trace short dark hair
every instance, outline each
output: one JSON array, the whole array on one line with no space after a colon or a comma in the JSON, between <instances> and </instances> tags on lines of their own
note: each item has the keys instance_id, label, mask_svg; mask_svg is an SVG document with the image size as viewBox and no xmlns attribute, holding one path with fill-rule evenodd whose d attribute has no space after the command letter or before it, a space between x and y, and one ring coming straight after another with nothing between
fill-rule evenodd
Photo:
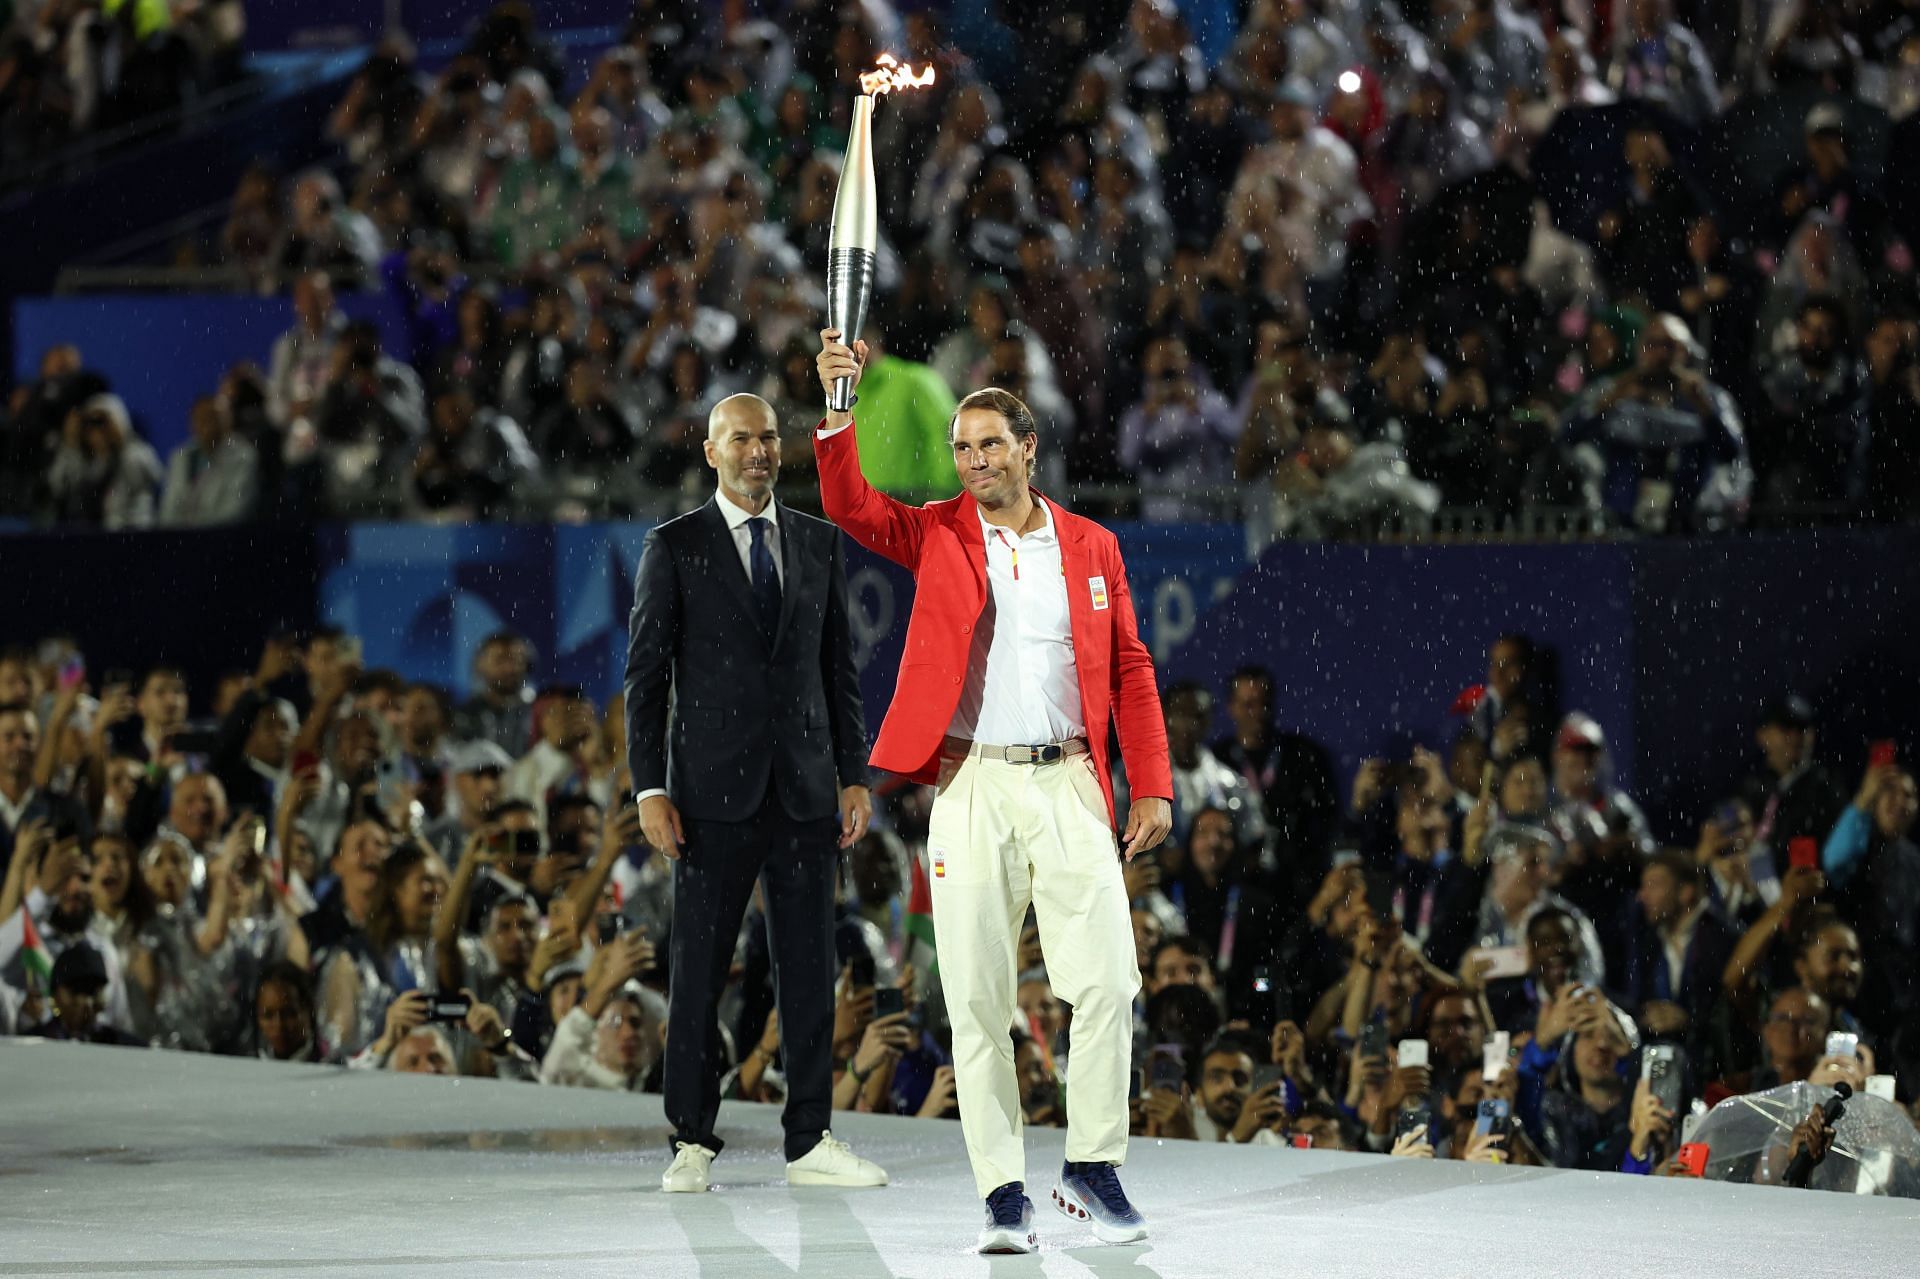
<instances>
[{"instance_id":1,"label":"short dark hair","mask_svg":"<svg viewBox=\"0 0 1920 1279\"><path fill-rule=\"evenodd\" d=\"M994 386L972 391L958 402L949 423L949 438L953 437L960 413L971 410L988 411L1000 415L1016 437L1038 438L1037 422L1030 408L1020 398L1005 390Z\"/></svg>"},{"instance_id":2,"label":"short dark hair","mask_svg":"<svg viewBox=\"0 0 1920 1279\"><path fill-rule=\"evenodd\" d=\"M1691 853L1680 849L1667 848L1654 853L1646 862L1647 868L1658 867L1665 869L1674 879L1677 886L1693 886L1703 897L1708 890L1706 870Z\"/></svg>"},{"instance_id":3,"label":"short dark hair","mask_svg":"<svg viewBox=\"0 0 1920 1279\"><path fill-rule=\"evenodd\" d=\"M1203 960L1211 967L1213 962L1213 957L1203 942L1184 933L1163 938L1151 951L1148 966L1149 972L1157 968L1159 958L1165 953L1174 951Z\"/></svg>"},{"instance_id":4,"label":"short dark hair","mask_svg":"<svg viewBox=\"0 0 1920 1279\"><path fill-rule=\"evenodd\" d=\"M549 799L547 807L547 824L549 832L553 830L559 817L577 810L582 811L591 809L598 813L602 807L590 794L576 792L554 795Z\"/></svg>"},{"instance_id":5,"label":"short dark hair","mask_svg":"<svg viewBox=\"0 0 1920 1279\"><path fill-rule=\"evenodd\" d=\"M1575 923L1574 918L1570 912L1562 908L1549 906L1537 911L1527 922L1525 932L1527 940L1531 942L1537 930L1543 930L1548 926L1563 921L1571 926Z\"/></svg>"},{"instance_id":6,"label":"short dark hair","mask_svg":"<svg viewBox=\"0 0 1920 1279\"><path fill-rule=\"evenodd\" d=\"M1244 1055L1258 1065L1264 1060L1265 1054L1256 1050L1254 1046L1248 1038L1232 1031L1224 1031L1208 1043L1199 1055L1198 1061L1203 1064L1210 1057L1221 1054Z\"/></svg>"},{"instance_id":7,"label":"short dark hair","mask_svg":"<svg viewBox=\"0 0 1920 1279\"><path fill-rule=\"evenodd\" d=\"M1192 680L1181 680L1168 685L1162 695L1163 706L1172 703L1176 698L1189 696L1195 698L1197 712L1205 717L1211 717L1214 707L1215 699L1210 689L1200 682Z\"/></svg>"},{"instance_id":8,"label":"short dark hair","mask_svg":"<svg viewBox=\"0 0 1920 1279\"><path fill-rule=\"evenodd\" d=\"M1535 655L1536 646L1531 637L1522 632L1510 631L1498 634L1489 649L1502 645L1509 645L1519 649L1522 660L1530 665Z\"/></svg>"},{"instance_id":9,"label":"short dark hair","mask_svg":"<svg viewBox=\"0 0 1920 1279\"><path fill-rule=\"evenodd\" d=\"M489 814L489 821L497 823L511 813L522 812L538 816L538 811L532 803L520 798L507 798L500 801L494 805Z\"/></svg>"},{"instance_id":10,"label":"short dark hair","mask_svg":"<svg viewBox=\"0 0 1920 1279\"><path fill-rule=\"evenodd\" d=\"M1853 925L1835 907L1821 903L1808 911L1793 933L1791 953L1796 960L1814 947L1823 933L1836 926L1853 929Z\"/></svg>"},{"instance_id":11,"label":"short dark hair","mask_svg":"<svg viewBox=\"0 0 1920 1279\"><path fill-rule=\"evenodd\" d=\"M260 993L268 986L279 985L289 989L304 1016L310 1019L315 1015L315 1002L311 977L300 967L288 959L274 960L262 970L254 987L254 1003L257 1010Z\"/></svg>"},{"instance_id":12,"label":"short dark hair","mask_svg":"<svg viewBox=\"0 0 1920 1279\"><path fill-rule=\"evenodd\" d=\"M1229 691L1242 682L1247 681L1259 684L1270 698L1276 692L1276 681L1272 671L1263 665L1248 664L1238 667L1229 675L1226 686Z\"/></svg>"},{"instance_id":13,"label":"short dark hair","mask_svg":"<svg viewBox=\"0 0 1920 1279\"><path fill-rule=\"evenodd\" d=\"M353 691L358 694L365 694L383 691L397 698L405 694L408 686L402 677L390 669L377 668L364 672L357 681Z\"/></svg>"}]
</instances>

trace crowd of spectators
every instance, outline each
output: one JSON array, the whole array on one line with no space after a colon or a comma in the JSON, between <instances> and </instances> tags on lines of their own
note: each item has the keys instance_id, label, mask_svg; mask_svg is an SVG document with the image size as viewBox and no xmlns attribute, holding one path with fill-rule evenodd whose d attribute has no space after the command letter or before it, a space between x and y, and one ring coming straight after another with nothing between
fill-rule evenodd
<instances>
[{"instance_id":1,"label":"crowd of spectators","mask_svg":"<svg viewBox=\"0 0 1920 1279\"><path fill-rule=\"evenodd\" d=\"M1886 743L1862 765L1823 753L1811 707L1787 694L1756 710L1752 774L1686 831L1656 832L1615 778L1603 725L1554 705L1551 655L1512 633L1491 642L1486 683L1431 716L1453 727L1440 749L1366 760L1344 785L1313 738L1275 725L1271 675L1246 667L1219 690L1182 682L1163 693L1175 793L1171 840L1125 867L1139 965L1133 1131L1156 1138L1320 1147L1633 1173L1668 1172L1685 1115L1724 1098L1788 1084L1891 1078L1900 1105L1920 1102L1920 870L1914 773ZM170 667L92 674L65 640L0 657L0 1033L631 1091L659 1091L673 904L667 863L642 840L623 761L622 711L569 688L535 686L529 646L503 632L477 650L469 699L362 666L353 636L326 630L267 640L256 667L195 691ZM836 1108L927 1117L956 1114L934 947L919 929L930 789L884 786L874 829L845 854L837 915ZM773 1102L783 1088L765 916L755 904L741 929L723 1009L726 1096ZM1063 1124L1073 1013L1052 994L1041 937L1030 921L1021 948L1014 1046L1027 1122ZM1481 1101L1505 1101L1511 1127L1475 1134ZM1655 1093L1644 1077L1656 1055L1678 1086ZM876 990L900 989L904 1010L876 1015Z\"/></svg>"},{"instance_id":2,"label":"crowd of spectators","mask_svg":"<svg viewBox=\"0 0 1920 1279\"><path fill-rule=\"evenodd\" d=\"M245 16L243 0L12 0L0 6L0 184L29 173L69 143L146 119L184 105L241 77Z\"/></svg>"},{"instance_id":3,"label":"crowd of spectators","mask_svg":"<svg viewBox=\"0 0 1920 1279\"><path fill-rule=\"evenodd\" d=\"M294 175L258 165L242 179L214 255L292 297L297 318L264 368L239 362L193 411L192 438L174 459L155 458L111 388L66 347L14 396L6 424L0 513L112 526L320 516L549 517L671 510L698 490L697 425L725 393L753 389L777 405L795 440L790 472L811 464L801 428L820 411L804 364L824 309L821 266L855 79L883 50L937 69L934 85L886 99L875 116L883 237L863 407L863 449L880 486L925 497L954 492L941 432L955 395L992 383L1027 398L1055 439L1054 474L1112 510L1169 520L1239 514L1281 536L1353 536L1429 523L1436 509L1568 513L1586 528L1712 531L1755 519L1901 521L1920 513L1920 350L1911 207L1890 198L1879 164L1888 125L1920 103L1920 30L1907 3L1678 0L1252 0L1211 65L1171 0L1094 0L996 7L1023 52L1005 65L954 43L939 6L789 0L750 22L687 0L637 0L628 33L573 83L525 4L500 4L461 54L430 75L400 38L374 49L329 122L335 161ZM381 293L388 323L349 322L337 298L351 290Z\"/></svg>"}]
</instances>

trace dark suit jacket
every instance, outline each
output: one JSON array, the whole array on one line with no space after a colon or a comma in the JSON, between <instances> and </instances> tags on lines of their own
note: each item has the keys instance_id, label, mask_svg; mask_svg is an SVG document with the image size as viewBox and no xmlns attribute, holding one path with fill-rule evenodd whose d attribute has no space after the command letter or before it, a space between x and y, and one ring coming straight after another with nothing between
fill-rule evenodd
<instances>
[{"instance_id":1,"label":"dark suit jacket","mask_svg":"<svg viewBox=\"0 0 1920 1279\"><path fill-rule=\"evenodd\" d=\"M1722 973L1740 938L1731 926L1710 907L1701 915L1686 953L1679 988L1668 991L1668 999L1686 1009L1696 1027L1702 1025L1720 994ZM1637 1012L1644 1004L1657 998L1657 970L1666 963L1664 945L1659 935L1638 909L1631 913L1631 933L1625 972L1620 976L1615 993L1624 1008Z\"/></svg>"},{"instance_id":2,"label":"dark suit jacket","mask_svg":"<svg viewBox=\"0 0 1920 1279\"><path fill-rule=\"evenodd\" d=\"M36 791L22 812L20 825L24 827L34 821L46 821L70 827L85 840L91 840L92 824L83 807L68 796L41 789ZM19 833L18 828L11 829L0 819L0 879L4 876L10 864Z\"/></svg>"},{"instance_id":3,"label":"dark suit jacket","mask_svg":"<svg viewBox=\"0 0 1920 1279\"><path fill-rule=\"evenodd\" d=\"M774 778L783 808L796 820L818 819L836 813L839 787L867 783L867 740L849 617L842 536L832 524L780 506L778 517L783 576L781 618L771 647L765 638L752 599L748 576L715 497L700 509L657 526L645 540L637 575L625 683L629 762L635 792L664 787L683 815L700 820L743 820L756 812Z\"/></svg>"}]
</instances>

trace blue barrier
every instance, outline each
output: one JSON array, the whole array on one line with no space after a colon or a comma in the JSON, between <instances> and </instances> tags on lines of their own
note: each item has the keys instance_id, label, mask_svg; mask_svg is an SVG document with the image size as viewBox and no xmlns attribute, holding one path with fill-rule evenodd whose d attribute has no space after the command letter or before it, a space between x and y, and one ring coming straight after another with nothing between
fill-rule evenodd
<instances>
[{"instance_id":1,"label":"blue barrier","mask_svg":"<svg viewBox=\"0 0 1920 1279\"><path fill-rule=\"evenodd\" d=\"M1276 671L1279 720L1327 743L1347 775L1362 756L1410 735L1438 745L1455 724L1446 711L1460 689L1483 678L1485 646L1502 629L1525 630L1557 655L1563 704L1595 714L1611 736L1620 772L1665 838L1691 844L1702 813L1756 763L1752 722L1761 702L1789 685L1810 696L1821 715L1819 755L1851 776L1869 739L1892 737L1920 747L1920 529L1755 536L1727 540L1542 547L1276 545L1248 569L1234 527L1116 524L1143 630L1165 680L1188 678L1219 688L1234 666L1256 661ZM649 525L327 526L314 532L269 528L140 535L0 536L0 580L8 584L0 644L71 632L99 669L173 662L187 668L199 710L222 670L250 667L269 628L332 620L363 637L368 664L465 693L472 655L486 633L508 626L534 640L540 678L578 683L603 700L619 689L634 569ZM855 549L848 557L864 695L874 725L890 700L913 584L898 567Z\"/></svg>"},{"instance_id":2,"label":"blue barrier","mask_svg":"<svg viewBox=\"0 0 1920 1279\"><path fill-rule=\"evenodd\" d=\"M14 378L24 381L36 377L42 352L58 343L78 344L89 366L104 374L128 405L144 436L164 458L188 437L188 412L194 399L214 392L228 367L245 359L266 367L274 340L294 322L288 298L193 294L132 294L23 298L13 305ZM376 322L387 350L405 352L408 336L399 304L379 293L347 293L340 297L341 310L351 318Z\"/></svg>"},{"instance_id":3,"label":"blue barrier","mask_svg":"<svg viewBox=\"0 0 1920 1279\"><path fill-rule=\"evenodd\" d=\"M0 200L0 296L16 298L49 292L61 268L128 237L230 200L241 174L255 157L267 157L288 172L319 161L333 149L323 136L326 119L344 91L344 79L358 62L345 55L319 63L310 76L269 82L266 95L231 112L206 119L192 131L110 155L82 175L60 184L8 192Z\"/></svg>"},{"instance_id":4,"label":"blue barrier","mask_svg":"<svg viewBox=\"0 0 1920 1279\"><path fill-rule=\"evenodd\" d=\"M473 654L486 633L508 626L533 639L545 678L582 685L602 700L618 690L624 669L626 629L638 559L649 523L632 522L570 526L436 526L371 524L329 528L320 539L319 612L364 638L367 662L466 693ZM1128 557L1130 578L1146 641L1163 656L1188 638L1205 603L1223 592L1245 567L1243 534L1224 525L1115 525ZM906 571L857 547L850 550L848 567L864 692L876 723L890 696L914 586Z\"/></svg>"},{"instance_id":5,"label":"blue barrier","mask_svg":"<svg viewBox=\"0 0 1920 1279\"><path fill-rule=\"evenodd\" d=\"M1758 764L1753 721L1764 701L1789 687L1807 695L1821 714L1820 754L1850 775L1870 738L1896 737L1913 746L1920 705L1920 531L1877 530L1585 546L1440 546L1396 548L1276 544L1196 626L1194 637L1162 666L1163 678L1196 678L1218 689L1235 666L1257 662L1276 671L1279 721L1327 744L1344 779L1368 756L1410 736L1438 747L1458 727L1447 711L1461 689L1484 680L1486 648L1500 631L1524 631L1557 654L1562 705L1591 713L1609 733L1620 779L1643 804L1660 835L1691 847L1705 812Z\"/></svg>"},{"instance_id":6,"label":"blue barrier","mask_svg":"<svg viewBox=\"0 0 1920 1279\"><path fill-rule=\"evenodd\" d=\"M388 28L390 0L331 0L327 5L266 5L250 7L247 23L247 48L255 52L374 43ZM417 43L466 38L496 0L401 0L398 9L399 25ZM546 34L570 28L624 24L632 12L631 0L542 0L537 7L539 29Z\"/></svg>"}]
</instances>

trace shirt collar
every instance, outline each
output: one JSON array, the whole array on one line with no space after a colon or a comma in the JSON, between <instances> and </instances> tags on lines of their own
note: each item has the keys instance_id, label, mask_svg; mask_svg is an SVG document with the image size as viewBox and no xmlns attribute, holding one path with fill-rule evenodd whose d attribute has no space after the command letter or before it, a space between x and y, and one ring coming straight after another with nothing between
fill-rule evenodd
<instances>
[{"instance_id":1,"label":"shirt collar","mask_svg":"<svg viewBox=\"0 0 1920 1279\"><path fill-rule=\"evenodd\" d=\"M1706 902L1698 902L1691 911L1664 934L1663 940L1666 945L1683 953L1689 948L1700 921L1706 909Z\"/></svg>"},{"instance_id":2,"label":"shirt collar","mask_svg":"<svg viewBox=\"0 0 1920 1279\"><path fill-rule=\"evenodd\" d=\"M743 527L754 516L724 495L716 491L715 501L730 532ZM759 517L767 520L769 525L777 528L777 502L770 500Z\"/></svg>"},{"instance_id":3,"label":"shirt collar","mask_svg":"<svg viewBox=\"0 0 1920 1279\"><path fill-rule=\"evenodd\" d=\"M1037 542L1057 540L1056 524L1053 513L1045 500L1035 492L1033 499L1037 508L1043 513L1043 523L1039 528L1018 537L1022 541ZM981 523L983 538L989 541L994 539L996 530L1002 530L1002 526L995 525L986 520L976 502L976 513Z\"/></svg>"},{"instance_id":4,"label":"shirt collar","mask_svg":"<svg viewBox=\"0 0 1920 1279\"><path fill-rule=\"evenodd\" d=\"M33 802L39 792L36 787L31 785L23 792L20 802L16 804L6 798L5 794L0 794L0 813L6 814L9 826L18 825L26 810Z\"/></svg>"}]
</instances>

